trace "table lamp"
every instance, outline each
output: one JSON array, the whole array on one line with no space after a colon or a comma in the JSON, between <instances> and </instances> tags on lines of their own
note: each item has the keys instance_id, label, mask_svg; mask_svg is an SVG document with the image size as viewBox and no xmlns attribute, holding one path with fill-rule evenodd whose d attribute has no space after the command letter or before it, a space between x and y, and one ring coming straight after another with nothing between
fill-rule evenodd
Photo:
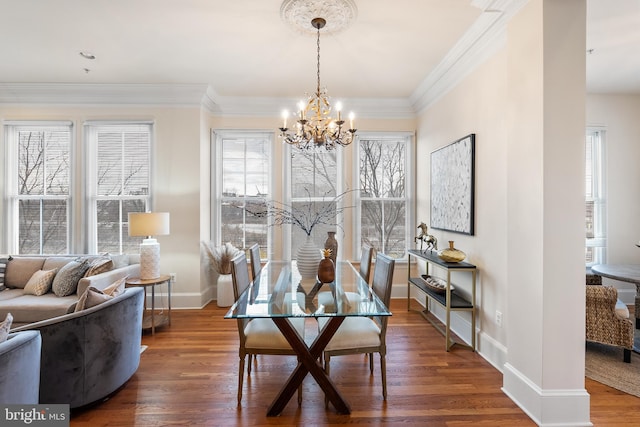
<instances>
[{"instance_id":1,"label":"table lamp","mask_svg":"<svg viewBox=\"0 0 640 427\"><path fill-rule=\"evenodd\" d=\"M164 235L168 235L170 231L170 216L168 212L147 212L143 213L128 213L129 227L129 236L140 237L146 237L140 245L140 278L143 280L155 279L160 277L160 246L156 239L151 236Z\"/></svg>"}]
</instances>

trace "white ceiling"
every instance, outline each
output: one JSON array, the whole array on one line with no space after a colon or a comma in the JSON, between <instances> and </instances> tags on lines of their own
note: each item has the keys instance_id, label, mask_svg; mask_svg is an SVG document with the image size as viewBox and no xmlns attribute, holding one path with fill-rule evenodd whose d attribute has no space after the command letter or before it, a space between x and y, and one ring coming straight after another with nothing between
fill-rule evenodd
<instances>
[{"instance_id":1,"label":"white ceiling","mask_svg":"<svg viewBox=\"0 0 640 427\"><path fill-rule=\"evenodd\" d=\"M109 84L200 85L220 99L260 98L277 99L298 98L316 88L316 43L314 35L303 35L288 27L280 18L280 0L0 0L0 91L18 90L14 84ZM343 32L321 36L321 81L333 98L406 100L415 107L416 100L447 74L447 70L481 38L504 23L509 7L513 13L525 0L356 0L358 14L352 26ZM587 42L593 53L587 57L588 90L594 92L640 92L640 0L589 0ZM79 55L80 50L94 53L96 60L87 60Z\"/></svg>"}]
</instances>

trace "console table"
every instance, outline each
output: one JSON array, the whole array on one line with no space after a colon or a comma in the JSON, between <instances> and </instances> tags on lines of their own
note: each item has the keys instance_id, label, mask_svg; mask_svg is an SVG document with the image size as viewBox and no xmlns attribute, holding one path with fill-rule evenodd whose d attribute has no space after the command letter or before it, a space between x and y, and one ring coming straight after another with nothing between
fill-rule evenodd
<instances>
[{"instance_id":1,"label":"console table","mask_svg":"<svg viewBox=\"0 0 640 427\"><path fill-rule=\"evenodd\" d=\"M476 266L465 262L452 263L441 260L435 252L409 249L409 254L407 297L407 310L410 311L410 293L412 284L426 295L427 299L426 309L420 312L425 319L432 323L437 330L445 336L445 347L447 352L455 344L467 347L474 351L476 350L475 321L476 279L477 270ZM446 290L442 293L432 289L426 285L421 277L411 277L411 270L410 266L411 256L426 261L426 273L429 274L429 265L446 271ZM452 340L450 328L451 311L466 311L471 313L471 345ZM451 289L451 272L470 273L472 282L471 291L471 301L467 300L456 291ZM446 317L443 327L427 316L429 312L429 301L435 302L445 309Z\"/></svg>"}]
</instances>

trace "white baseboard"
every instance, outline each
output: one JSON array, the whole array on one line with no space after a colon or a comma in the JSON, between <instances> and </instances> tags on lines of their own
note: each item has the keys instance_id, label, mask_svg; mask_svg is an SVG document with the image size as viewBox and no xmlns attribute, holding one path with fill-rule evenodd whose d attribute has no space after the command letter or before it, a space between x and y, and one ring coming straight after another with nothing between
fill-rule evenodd
<instances>
[{"instance_id":1,"label":"white baseboard","mask_svg":"<svg viewBox=\"0 0 640 427\"><path fill-rule=\"evenodd\" d=\"M502 391L521 408L538 426L547 427L570 427L593 426L590 420L590 397L585 389L565 390L545 390L540 388L510 364L506 362L504 366Z\"/></svg>"}]
</instances>

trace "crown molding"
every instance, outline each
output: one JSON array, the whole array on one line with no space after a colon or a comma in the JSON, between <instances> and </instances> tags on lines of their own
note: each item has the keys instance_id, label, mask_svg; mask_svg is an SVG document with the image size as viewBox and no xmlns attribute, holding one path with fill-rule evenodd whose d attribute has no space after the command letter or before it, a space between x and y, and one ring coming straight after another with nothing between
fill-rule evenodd
<instances>
[{"instance_id":1,"label":"crown molding","mask_svg":"<svg viewBox=\"0 0 640 427\"><path fill-rule=\"evenodd\" d=\"M472 5L481 9L482 13L478 18L434 69L422 82L410 96L411 103L415 111L419 113L436 102L476 68L506 44L506 24L529 0L471 0Z\"/></svg>"},{"instance_id":2,"label":"crown molding","mask_svg":"<svg viewBox=\"0 0 640 427\"><path fill-rule=\"evenodd\" d=\"M215 115L235 117L271 117L279 115L280 110L294 107L299 100L290 98L244 97L220 96L209 84L87 84L65 83L0 83L0 105L47 105L140 106L147 105L200 107ZM437 66L421 83L408 98L364 98L344 99L344 103L361 118L398 119L410 119L431 105L453 88L466 76L503 46L506 40L506 24L529 0L470 0L472 5L483 12Z\"/></svg>"},{"instance_id":3,"label":"crown molding","mask_svg":"<svg viewBox=\"0 0 640 427\"><path fill-rule=\"evenodd\" d=\"M16 105L29 104L52 105L70 105L75 104L88 105L174 105L197 106L201 105L203 95L207 88L207 84L87 84L65 83L0 83L0 104L11 104Z\"/></svg>"}]
</instances>

